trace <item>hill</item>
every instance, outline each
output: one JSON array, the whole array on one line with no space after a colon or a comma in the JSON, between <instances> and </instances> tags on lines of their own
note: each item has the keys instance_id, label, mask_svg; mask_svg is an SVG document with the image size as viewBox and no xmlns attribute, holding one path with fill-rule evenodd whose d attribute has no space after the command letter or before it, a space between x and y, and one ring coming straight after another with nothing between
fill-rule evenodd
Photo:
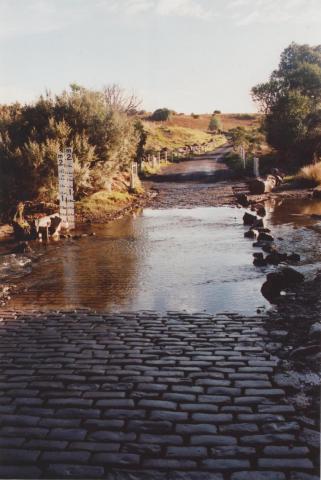
<instances>
[{"instance_id":1,"label":"hill","mask_svg":"<svg viewBox=\"0 0 321 480\"><path fill-rule=\"evenodd\" d=\"M258 126L260 119L260 115L256 114L246 114L242 113L238 114L223 114L218 115L222 123L224 131L229 130L238 126L242 126L246 128ZM178 126L207 131L210 119L212 115L210 114L201 114L196 116L188 115L173 115L170 120L166 123L169 125Z\"/></svg>"}]
</instances>

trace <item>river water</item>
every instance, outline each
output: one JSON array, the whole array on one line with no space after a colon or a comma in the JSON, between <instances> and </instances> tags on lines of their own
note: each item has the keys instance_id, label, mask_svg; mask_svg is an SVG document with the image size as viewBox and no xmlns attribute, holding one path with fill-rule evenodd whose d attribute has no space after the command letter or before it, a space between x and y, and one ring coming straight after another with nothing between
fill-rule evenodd
<instances>
[{"instance_id":1,"label":"river water","mask_svg":"<svg viewBox=\"0 0 321 480\"><path fill-rule=\"evenodd\" d=\"M9 307L20 309L52 309L88 307L98 310L113 311L155 310L160 311L174 310L203 311L214 313L225 311L252 314L259 308L266 309L271 306L263 297L260 292L266 273L276 267L257 268L252 265L254 248L251 240L243 238L245 229L242 223L243 210L231 207L202 207L189 209L167 209L159 210L145 209L137 214L103 225L96 225L89 227L96 235L74 240L65 240L61 243L40 246L32 266L21 256L10 257L13 262L21 262L15 283L26 290L12 298ZM297 268L308 275L321 266L321 221L313 215L321 214L321 201L284 201L266 204L268 212L266 223L271 229L281 251L301 253L302 259Z\"/></svg>"}]
</instances>

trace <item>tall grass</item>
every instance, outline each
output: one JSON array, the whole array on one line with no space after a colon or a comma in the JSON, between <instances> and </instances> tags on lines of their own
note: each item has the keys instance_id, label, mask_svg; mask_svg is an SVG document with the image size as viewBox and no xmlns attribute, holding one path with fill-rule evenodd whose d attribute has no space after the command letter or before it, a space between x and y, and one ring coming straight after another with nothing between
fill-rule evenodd
<instances>
[{"instance_id":1,"label":"tall grass","mask_svg":"<svg viewBox=\"0 0 321 480\"><path fill-rule=\"evenodd\" d=\"M308 165L302 168L301 169L298 174L298 178L314 186L317 185L321 185L321 161L318 162L314 164Z\"/></svg>"}]
</instances>

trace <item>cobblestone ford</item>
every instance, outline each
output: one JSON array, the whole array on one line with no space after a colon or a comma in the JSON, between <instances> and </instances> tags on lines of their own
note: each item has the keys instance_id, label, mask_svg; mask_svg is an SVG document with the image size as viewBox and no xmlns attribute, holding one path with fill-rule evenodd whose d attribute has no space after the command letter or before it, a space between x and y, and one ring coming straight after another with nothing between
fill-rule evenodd
<instances>
[{"instance_id":1,"label":"cobblestone ford","mask_svg":"<svg viewBox=\"0 0 321 480\"><path fill-rule=\"evenodd\" d=\"M278 360L264 349L267 341L262 316L245 318L235 314L206 315L170 312L165 315L149 312L118 314L97 314L87 311L19 314L4 311L0 316L1 345L0 448L0 478L106 478L110 480L318 480L315 462L318 452L317 425L306 424L287 399L287 392L274 383Z\"/></svg>"}]
</instances>

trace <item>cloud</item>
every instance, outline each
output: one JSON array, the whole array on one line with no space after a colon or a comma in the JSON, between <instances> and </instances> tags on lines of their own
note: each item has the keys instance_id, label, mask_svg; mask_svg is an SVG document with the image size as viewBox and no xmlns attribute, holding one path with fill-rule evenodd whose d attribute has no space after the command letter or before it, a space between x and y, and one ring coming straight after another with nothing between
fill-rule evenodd
<instances>
[{"instance_id":1,"label":"cloud","mask_svg":"<svg viewBox=\"0 0 321 480\"><path fill-rule=\"evenodd\" d=\"M228 10L233 10L235 22L238 26L247 26L255 23L262 24L279 24L288 22L296 24L317 23L321 23L321 0L235 0L231 0L227 6Z\"/></svg>"},{"instance_id":2,"label":"cloud","mask_svg":"<svg viewBox=\"0 0 321 480\"><path fill-rule=\"evenodd\" d=\"M205 19L211 17L211 13L209 9L205 9L198 1L194 0L157 0L155 12L161 15L172 16L181 16L192 17L201 19Z\"/></svg>"},{"instance_id":3,"label":"cloud","mask_svg":"<svg viewBox=\"0 0 321 480\"><path fill-rule=\"evenodd\" d=\"M111 1L115 7L113 11L126 15L137 15L147 13L162 16L171 16L190 17L200 19L208 19L211 13L210 9L207 9L201 3L203 0L118 0L117 5L114 4L113 0L100 0L97 5L110 11Z\"/></svg>"},{"instance_id":4,"label":"cloud","mask_svg":"<svg viewBox=\"0 0 321 480\"><path fill-rule=\"evenodd\" d=\"M6 37L45 33L59 30L66 27L79 19L84 17L86 9L86 3L82 0L69 0L65 1L61 0L0 0L0 38Z\"/></svg>"},{"instance_id":5,"label":"cloud","mask_svg":"<svg viewBox=\"0 0 321 480\"><path fill-rule=\"evenodd\" d=\"M68 0L0 0L0 39L10 37L49 33L68 28L68 26L83 22L87 22L89 18L101 17L106 18L117 16L121 19L127 17L150 15L168 17L185 17L197 20L211 20L216 17L228 20L233 24L241 27L245 27L253 24L276 24L285 23L300 24L321 23L321 0L228 0L224 3L220 0Z\"/></svg>"},{"instance_id":6,"label":"cloud","mask_svg":"<svg viewBox=\"0 0 321 480\"><path fill-rule=\"evenodd\" d=\"M125 10L126 14L133 15L143 13L151 10L154 6L154 2L151 0L127 0L127 2L125 6Z\"/></svg>"}]
</instances>

